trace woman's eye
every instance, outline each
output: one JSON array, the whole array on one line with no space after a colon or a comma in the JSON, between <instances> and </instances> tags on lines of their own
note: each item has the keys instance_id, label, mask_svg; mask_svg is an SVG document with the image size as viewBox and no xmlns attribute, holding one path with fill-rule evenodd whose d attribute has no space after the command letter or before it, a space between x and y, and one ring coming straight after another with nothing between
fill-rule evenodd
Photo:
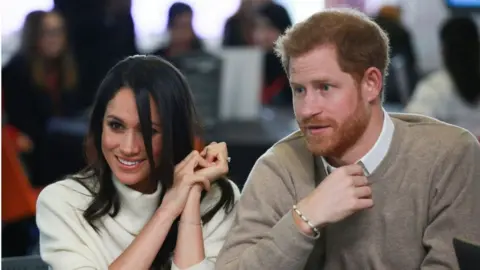
<instances>
[{"instance_id":1,"label":"woman's eye","mask_svg":"<svg viewBox=\"0 0 480 270\"><path fill-rule=\"evenodd\" d=\"M108 125L112 130L119 130L123 127L122 126L120 123L114 122L109 122Z\"/></svg>"}]
</instances>

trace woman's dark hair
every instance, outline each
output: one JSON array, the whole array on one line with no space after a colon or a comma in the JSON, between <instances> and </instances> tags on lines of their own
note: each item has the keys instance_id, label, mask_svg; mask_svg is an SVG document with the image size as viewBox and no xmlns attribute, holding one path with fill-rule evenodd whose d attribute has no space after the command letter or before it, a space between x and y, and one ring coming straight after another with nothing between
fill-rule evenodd
<instances>
[{"instance_id":1,"label":"woman's dark hair","mask_svg":"<svg viewBox=\"0 0 480 270\"><path fill-rule=\"evenodd\" d=\"M40 28L42 24L42 21L46 13L45 11L40 10L36 10L27 14L24 21L21 36L22 36L20 50L23 54L27 55L36 52L37 48L38 41L41 37L41 33Z\"/></svg>"},{"instance_id":2,"label":"woman's dark hair","mask_svg":"<svg viewBox=\"0 0 480 270\"><path fill-rule=\"evenodd\" d=\"M269 24L276 29L282 34L290 27L292 26L292 22L290 16L285 8L282 6L273 2L272 2L261 5L257 10L257 15L264 18L268 20Z\"/></svg>"},{"instance_id":3,"label":"woman's dark hair","mask_svg":"<svg viewBox=\"0 0 480 270\"><path fill-rule=\"evenodd\" d=\"M187 4L182 2L174 2L170 7L168 11L167 28L171 28L174 24L174 20L180 15L187 13L191 15L193 15L193 10L190 5Z\"/></svg>"},{"instance_id":4,"label":"woman's dark hair","mask_svg":"<svg viewBox=\"0 0 480 270\"><path fill-rule=\"evenodd\" d=\"M156 56L133 56L120 61L109 71L99 87L92 113L86 144L86 150L88 165L79 176L73 177L93 194L93 200L83 215L90 225L95 228L95 221L105 215L116 216L120 208L119 198L112 179L112 173L101 151L101 140L103 129L103 121L107 105L122 87L129 87L134 93L137 106L141 129L147 155L151 168L151 179L158 179L161 184L160 202L167 190L171 188L174 180L174 167L194 150L194 141L198 123L193 100L189 87L183 75L170 63ZM209 222L216 212L223 208L228 212L233 208L234 200L234 194L233 189L227 179L223 178L214 182L221 190L221 197L218 203L212 209L202 216L203 223ZM150 106L150 97L155 103L161 120L162 130L162 149L160 155L160 162L155 167L152 149L152 130ZM156 269L169 266L171 254L175 247L178 230L178 219L170 230L152 266ZM92 178L94 186L88 183Z\"/></svg>"},{"instance_id":5,"label":"woman's dark hair","mask_svg":"<svg viewBox=\"0 0 480 270\"><path fill-rule=\"evenodd\" d=\"M168 11L167 28L170 29L173 27L176 18L186 13L190 15L193 15L193 10L191 6L185 3L181 2L174 2L170 7ZM192 49L202 49L203 45L200 39L194 31L193 35L194 35L192 42L192 46L191 44Z\"/></svg>"},{"instance_id":6,"label":"woman's dark hair","mask_svg":"<svg viewBox=\"0 0 480 270\"><path fill-rule=\"evenodd\" d=\"M47 73L43 65L44 60L40 54L38 45L42 34L43 22L46 16L51 15L55 15L64 20L63 16L55 10L47 11L36 10L31 12L26 16L23 27L21 40L20 53L27 60L34 82L39 86L44 86L48 85L45 73ZM64 50L58 58L53 61L60 72L60 79L63 89L68 90L72 90L76 88L78 83L78 75L77 64L71 51L68 44L65 44ZM66 29L63 29L65 34L67 36ZM66 36L65 41L67 42L68 38Z\"/></svg>"},{"instance_id":7,"label":"woman's dark hair","mask_svg":"<svg viewBox=\"0 0 480 270\"><path fill-rule=\"evenodd\" d=\"M476 104L480 95L480 43L479 36L476 24L471 18L450 18L445 22L441 29L440 36L443 52L443 59L445 66L453 80L459 94L467 104Z\"/></svg>"}]
</instances>

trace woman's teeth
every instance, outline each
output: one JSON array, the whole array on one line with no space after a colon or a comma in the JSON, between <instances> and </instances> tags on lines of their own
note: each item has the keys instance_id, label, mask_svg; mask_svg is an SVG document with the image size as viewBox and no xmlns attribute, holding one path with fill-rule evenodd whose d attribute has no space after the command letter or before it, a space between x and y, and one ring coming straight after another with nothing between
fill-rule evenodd
<instances>
[{"instance_id":1,"label":"woman's teeth","mask_svg":"<svg viewBox=\"0 0 480 270\"><path fill-rule=\"evenodd\" d=\"M120 158L117 159L121 162L119 163L121 163L128 166L133 166L138 164L139 163L141 162L139 161L130 161L124 160Z\"/></svg>"}]
</instances>

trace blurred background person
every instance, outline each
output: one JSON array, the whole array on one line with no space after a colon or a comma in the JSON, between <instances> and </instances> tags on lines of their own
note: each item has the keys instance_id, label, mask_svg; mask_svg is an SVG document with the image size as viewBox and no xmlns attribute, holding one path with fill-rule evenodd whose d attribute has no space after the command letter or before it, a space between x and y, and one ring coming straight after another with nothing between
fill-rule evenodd
<instances>
[{"instance_id":1,"label":"blurred background person","mask_svg":"<svg viewBox=\"0 0 480 270\"><path fill-rule=\"evenodd\" d=\"M440 34L444 67L428 76L420 82L411 101L404 111L408 112L424 114L465 128L475 133L476 136L480 136L480 47L479 36L477 26L471 18L451 18L444 23L441 29Z\"/></svg>"},{"instance_id":2,"label":"blurred background person","mask_svg":"<svg viewBox=\"0 0 480 270\"><path fill-rule=\"evenodd\" d=\"M20 179L6 179L2 182L15 186L31 184L35 186L43 186L46 182L45 172L53 167L45 166L46 162L45 158L48 151L56 151L48 145L47 134L47 126L50 119L59 116L71 116L81 111L84 104L81 99L80 84L76 61L70 50L63 17L55 11L33 11L26 16L21 37L21 45L18 51L2 69L2 91L3 118L6 122L3 136L7 136L16 143L16 149L25 173L29 177L30 183L21 183ZM2 224L2 256L19 256L27 254L36 241L34 221L33 217L26 217ZM2 162L2 170L10 170L11 166L4 168ZM10 176L15 174L10 171L5 173ZM15 194L20 198L24 198L22 194Z\"/></svg>"},{"instance_id":3,"label":"blurred background person","mask_svg":"<svg viewBox=\"0 0 480 270\"><path fill-rule=\"evenodd\" d=\"M222 44L224 46L250 46L254 45L254 40L253 35L255 27L255 12L258 7L266 3L271 3L273 0L242 0L236 12L231 17L227 19L224 28Z\"/></svg>"},{"instance_id":4,"label":"blurred background person","mask_svg":"<svg viewBox=\"0 0 480 270\"><path fill-rule=\"evenodd\" d=\"M44 168L40 165L46 151L52 151L45 146L48 121L53 117L64 117L73 116L83 110L85 105L82 101L81 89L76 61L69 48L63 17L55 11L46 12L42 11L36 11L29 14L26 19L23 31L21 47L19 51L2 70L3 105L10 124L26 134L33 142L33 151L26 158L25 162L31 173L33 185L42 185L44 180L42 172Z\"/></svg>"},{"instance_id":5,"label":"blurred background person","mask_svg":"<svg viewBox=\"0 0 480 270\"><path fill-rule=\"evenodd\" d=\"M135 42L135 26L131 12L132 0L84 0L80 1L62 0L53 0L55 9L59 11L65 18L73 51L77 59L82 81L82 91L89 106L92 103L97 89L105 73L117 62L127 56L138 53Z\"/></svg>"},{"instance_id":6,"label":"blurred background person","mask_svg":"<svg viewBox=\"0 0 480 270\"><path fill-rule=\"evenodd\" d=\"M254 41L256 45L264 49L265 53L264 60L264 86L262 90L262 102L264 105L283 106L291 106L292 95L287 76L283 68L280 60L275 54L273 50L274 43L277 39L286 29L292 25L291 19L288 13L284 7L272 2L260 6L257 11L255 20Z\"/></svg>"},{"instance_id":7,"label":"blurred background person","mask_svg":"<svg viewBox=\"0 0 480 270\"><path fill-rule=\"evenodd\" d=\"M403 25L401 21L401 8L397 6L387 6L382 7L375 18L375 22L388 34L390 41L390 64L384 90L384 101L390 103L399 103L405 105L408 101L418 80L418 72L416 64L416 59L410 34L408 30Z\"/></svg>"},{"instance_id":8,"label":"blurred background person","mask_svg":"<svg viewBox=\"0 0 480 270\"><path fill-rule=\"evenodd\" d=\"M193 25L193 10L190 5L180 2L176 2L169 7L168 15L167 30L168 28L169 38L167 44L156 50L153 54L166 58L170 58L184 54L193 51L202 50L204 46L198 35L195 32Z\"/></svg>"}]
</instances>

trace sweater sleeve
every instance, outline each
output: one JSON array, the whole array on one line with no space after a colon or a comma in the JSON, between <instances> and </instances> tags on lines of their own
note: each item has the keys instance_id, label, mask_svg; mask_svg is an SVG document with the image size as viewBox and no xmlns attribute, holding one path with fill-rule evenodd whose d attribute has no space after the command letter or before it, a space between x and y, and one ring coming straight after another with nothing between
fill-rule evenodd
<instances>
[{"instance_id":1,"label":"sweater sleeve","mask_svg":"<svg viewBox=\"0 0 480 270\"><path fill-rule=\"evenodd\" d=\"M229 270L271 269L280 270L303 269L315 244L315 238L302 234L294 223L292 214L290 210L295 202L294 196L284 182L288 180L288 173L275 158L273 152L269 151L256 162L248 178L240 200L237 206L237 211L233 226L217 261L216 269Z\"/></svg>"},{"instance_id":2,"label":"sweater sleeve","mask_svg":"<svg viewBox=\"0 0 480 270\"><path fill-rule=\"evenodd\" d=\"M423 236L423 243L427 250L427 254L421 266L421 270L459 269L452 239L457 238L473 243L480 244L480 232L478 220L480 216L480 198L478 194L480 190L480 150L478 142L474 136L465 131L459 140L455 141L450 149L446 149L445 157L437 162L433 176L433 184L431 192L428 223Z\"/></svg>"},{"instance_id":3,"label":"sweater sleeve","mask_svg":"<svg viewBox=\"0 0 480 270\"><path fill-rule=\"evenodd\" d=\"M82 239L81 235L84 229L76 215L80 214L67 200L69 192L61 185L57 184L53 184L43 189L38 198L37 205L36 221L40 232L40 254L43 261L50 266L51 270L70 270L103 269L105 266L95 264L95 257L93 253Z\"/></svg>"},{"instance_id":4,"label":"sweater sleeve","mask_svg":"<svg viewBox=\"0 0 480 270\"><path fill-rule=\"evenodd\" d=\"M235 207L227 213L223 208L216 213L208 223L204 224L202 231L204 240L205 259L197 264L185 269L181 269L172 262L171 270L214 270L218 255L224 243L226 237L232 225L235 215L236 205L240 197L240 192L237 186L231 181L230 182L234 191L234 197Z\"/></svg>"}]
</instances>

